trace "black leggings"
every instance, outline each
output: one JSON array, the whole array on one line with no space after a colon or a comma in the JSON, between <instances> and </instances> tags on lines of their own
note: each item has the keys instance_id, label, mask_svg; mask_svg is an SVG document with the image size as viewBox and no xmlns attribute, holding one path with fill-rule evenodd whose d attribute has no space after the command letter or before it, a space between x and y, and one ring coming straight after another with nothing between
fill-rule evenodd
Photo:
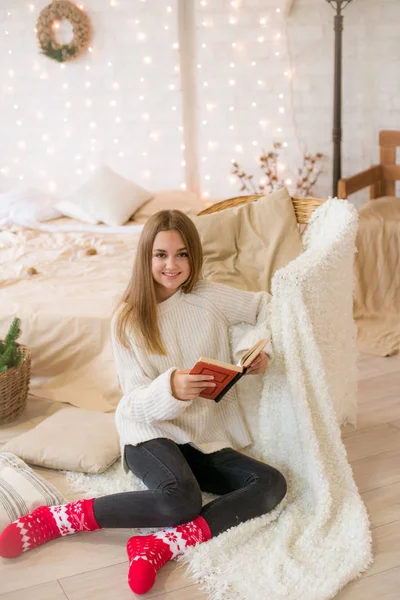
<instances>
[{"instance_id":1,"label":"black leggings","mask_svg":"<svg viewBox=\"0 0 400 600\"><path fill-rule=\"evenodd\" d=\"M125 458L130 469L150 489L143 491L125 492L98 498L94 502L94 515L100 527L115 528L130 528L175 526L192 520L200 515L207 521L213 537L235 525L269 512L284 498L287 488L284 476L275 468L228 448L206 455L188 444L179 445L168 439L160 438L125 448ZM202 508L201 490L220 496Z\"/></svg>"}]
</instances>

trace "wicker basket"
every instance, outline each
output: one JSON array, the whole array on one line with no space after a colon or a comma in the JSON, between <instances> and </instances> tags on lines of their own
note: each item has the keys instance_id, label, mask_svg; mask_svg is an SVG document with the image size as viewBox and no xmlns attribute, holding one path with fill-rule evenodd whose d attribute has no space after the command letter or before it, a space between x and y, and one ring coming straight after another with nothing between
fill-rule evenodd
<instances>
[{"instance_id":1,"label":"wicker basket","mask_svg":"<svg viewBox=\"0 0 400 600\"><path fill-rule=\"evenodd\" d=\"M26 406L30 379L31 365L31 353L29 347L22 345L18 345L23 354L23 360L17 367L13 367L0 374L0 425L3 425L14 420L22 413Z\"/></svg>"},{"instance_id":2,"label":"wicker basket","mask_svg":"<svg viewBox=\"0 0 400 600\"><path fill-rule=\"evenodd\" d=\"M307 224L314 210L323 204L326 200L310 197L292 197L292 200L297 221L300 224ZM255 195L241 196L228 199L214 204L199 213L199 215L205 215L229 208L235 207L250 202L255 201L264 196L261 194Z\"/></svg>"}]
</instances>

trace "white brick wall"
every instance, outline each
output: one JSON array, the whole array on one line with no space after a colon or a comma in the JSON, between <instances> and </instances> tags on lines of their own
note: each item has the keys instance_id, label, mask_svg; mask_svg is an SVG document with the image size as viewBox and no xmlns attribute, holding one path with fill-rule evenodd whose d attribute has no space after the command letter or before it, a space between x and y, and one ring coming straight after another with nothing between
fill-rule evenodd
<instances>
[{"instance_id":1,"label":"white brick wall","mask_svg":"<svg viewBox=\"0 0 400 600\"><path fill-rule=\"evenodd\" d=\"M238 11L229 2L210 1L204 6L198 3L198 32L200 119L208 122L200 128L201 156L205 159L201 168L202 186L213 196L235 195L239 190L237 184L229 181L230 160L234 158L258 175L255 158L260 147L270 151L274 140L287 142L288 146L284 158L286 178L294 179L294 171L302 162L302 148L313 153L319 151L325 153L324 170L314 192L322 197L331 194L334 35L333 28L334 10L323 0L295 0L287 26L287 38L282 15L275 11L285 3L276 0L248 0L238 3ZM378 161L378 131L385 128L400 129L400 80L397 75L400 63L400 45L399 40L400 4L398 0L355 0L344 10L343 59L343 121L342 176L349 176ZM283 74L289 64L288 47L291 51L293 74L293 105L291 101L289 80ZM211 113L206 110L206 102L214 102L218 107ZM229 15L237 16L237 25L229 25ZM209 140L217 142L212 152L206 147ZM232 76L237 86L230 88L226 81ZM353 197L357 203L365 199L366 193ZM267 16L267 26L262 26L259 20ZM243 147L243 153L234 149L237 143ZM278 106L283 106L285 114L278 114ZM204 80L210 83L206 89L201 85ZM258 36L264 36L265 42L257 42ZM214 27L207 26L207 21L214 21ZM263 81L262 87L257 85L258 78ZM227 106L233 106L234 111L229 113ZM280 41L276 39L276 33L281 33ZM285 94L283 99L277 98L280 93ZM234 68L229 67L230 62L236 63ZM258 107L250 106L254 100ZM298 130L296 134L293 116Z\"/></svg>"},{"instance_id":2,"label":"white brick wall","mask_svg":"<svg viewBox=\"0 0 400 600\"><path fill-rule=\"evenodd\" d=\"M39 53L34 30L38 14L48 2L31 0L32 12L28 0L1 0L0 7L0 116L1 120L0 161L1 176L0 191L9 188L22 178L25 183L61 193L75 187L89 175L94 166L103 161L108 163L122 174L150 188L177 188L184 180L181 145L182 141L179 83L179 73L175 69L179 62L178 50L172 47L177 40L177 0L167 2L113 1L113 8L108 0L82 0L91 17L94 31L93 52L62 66ZM142 59L148 55L152 58L152 65L146 65ZM136 39L139 32L147 34L144 42ZM173 11L166 12L169 5Z\"/></svg>"},{"instance_id":3,"label":"white brick wall","mask_svg":"<svg viewBox=\"0 0 400 600\"><path fill-rule=\"evenodd\" d=\"M8 189L22 178L24 183L61 192L67 191L85 179L96 164L104 160L123 174L150 188L174 188L183 184L180 81L177 70L178 52L172 46L177 40L177 0L83 0L94 26L93 52L63 67L39 54L33 29L40 10L47 1L29 0L2 0L0 4L0 108L1 128L0 149L0 191ZM325 169L314 192L324 197L331 193L333 50L333 10L325 0L295 0L286 30L282 11L286 0L196 0L198 108L200 172L202 189L214 199L235 195L240 189L230 178L231 159L236 158L248 169L257 173L256 156L261 148L270 150L275 139L286 142L284 176L293 180L304 150L326 154ZM398 25L400 21L400 0L354 0L344 11L343 120L343 176L355 173L378 160L377 134L381 128L400 128L400 81L397 75L400 61ZM291 50L293 74L292 85L284 72L291 68L287 49ZM147 66L143 61L144 56L152 56L153 63ZM139 32L146 33L146 41L136 39Z\"/></svg>"}]
</instances>

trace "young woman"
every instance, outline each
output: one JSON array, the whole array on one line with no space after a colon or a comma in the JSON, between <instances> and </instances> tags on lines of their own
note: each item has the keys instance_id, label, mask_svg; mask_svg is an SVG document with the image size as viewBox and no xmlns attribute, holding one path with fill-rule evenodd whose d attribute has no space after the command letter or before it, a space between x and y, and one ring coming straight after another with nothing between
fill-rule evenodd
<instances>
[{"instance_id":1,"label":"young woman","mask_svg":"<svg viewBox=\"0 0 400 600\"><path fill-rule=\"evenodd\" d=\"M160 211L146 223L139 242L131 280L111 326L117 371L124 394L116 410L116 422L124 465L143 481L148 489L75 502L56 507L43 507L9 525L0 537L0 557L14 557L51 539L80 531L91 531L102 528L169 527L152 535L131 537L127 545L129 564L128 582L132 590L139 594L147 592L154 583L157 570L186 547L209 540L231 527L272 510L286 495L286 482L282 474L273 467L248 457L236 450L252 444L251 435L242 416L234 385L220 403L198 397L203 389L216 386L211 376L191 375L189 371L201 355L231 362L228 327L241 322L255 324L262 307L268 300L268 294L245 292L201 279L203 257L199 235L192 221L180 211ZM248 374L262 374L268 366L268 354L262 353L251 365ZM202 507L201 489L220 496Z\"/></svg>"}]
</instances>

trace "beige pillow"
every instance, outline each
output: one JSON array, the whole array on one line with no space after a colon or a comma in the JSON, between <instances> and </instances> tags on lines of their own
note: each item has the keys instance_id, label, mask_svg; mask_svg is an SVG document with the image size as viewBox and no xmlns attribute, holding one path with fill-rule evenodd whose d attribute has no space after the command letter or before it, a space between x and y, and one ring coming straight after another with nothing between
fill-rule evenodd
<instances>
[{"instance_id":1,"label":"beige pillow","mask_svg":"<svg viewBox=\"0 0 400 600\"><path fill-rule=\"evenodd\" d=\"M65 502L64 498L58 490L50 483L35 472L19 458L11 453L5 452L0 452L0 533L10 523L22 516L28 514L40 506L51 506L61 504Z\"/></svg>"},{"instance_id":2,"label":"beige pillow","mask_svg":"<svg viewBox=\"0 0 400 600\"><path fill-rule=\"evenodd\" d=\"M302 253L303 247L290 195L286 189L282 189L269 195L239 207L231 208L211 214L192 218L201 236L204 252L204 263L203 274L205 278L237 288L250 291L270 291L270 285L274 273Z\"/></svg>"},{"instance_id":3,"label":"beige pillow","mask_svg":"<svg viewBox=\"0 0 400 600\"><path fill-rule=\"evenodd\" d=\"M101 473L114 463L120 455L119 441L114 422L114 415L73 407L69 407L60 410L43 421L33 429L9 441L1 450L14 453L28 463L53 469L68 470L89 473Z\"/></svg>"},{"instance_id":4,"label":"beige pillow","mask_svg":"<svg viewBox=\"0 0 400 600\"><path fill-rule=\"evenodd\" d=\"M66 216L92 224L103 223L110 226L119 226L125 224L138 209L143 204L153 197L153 193L118 174L104 164L96 170L87 182L71 193L66 196L56 205L56 209Z\"/></svg>"},{"instance_id":5,"label":"beige pillow","mask_svg":"<svg viewBox=\"0 0 400 600\"><path fill-rule=\"evenodd\" d=\"M139 223L145 221L154 214L162 210L174 209L179 210L190 216L194 216L204 209L205 205L195 193L181 190L174 190L170 191L163 191L155 192L154 197L139 208L132 218Z\"/></svg>"}]
</instances>

